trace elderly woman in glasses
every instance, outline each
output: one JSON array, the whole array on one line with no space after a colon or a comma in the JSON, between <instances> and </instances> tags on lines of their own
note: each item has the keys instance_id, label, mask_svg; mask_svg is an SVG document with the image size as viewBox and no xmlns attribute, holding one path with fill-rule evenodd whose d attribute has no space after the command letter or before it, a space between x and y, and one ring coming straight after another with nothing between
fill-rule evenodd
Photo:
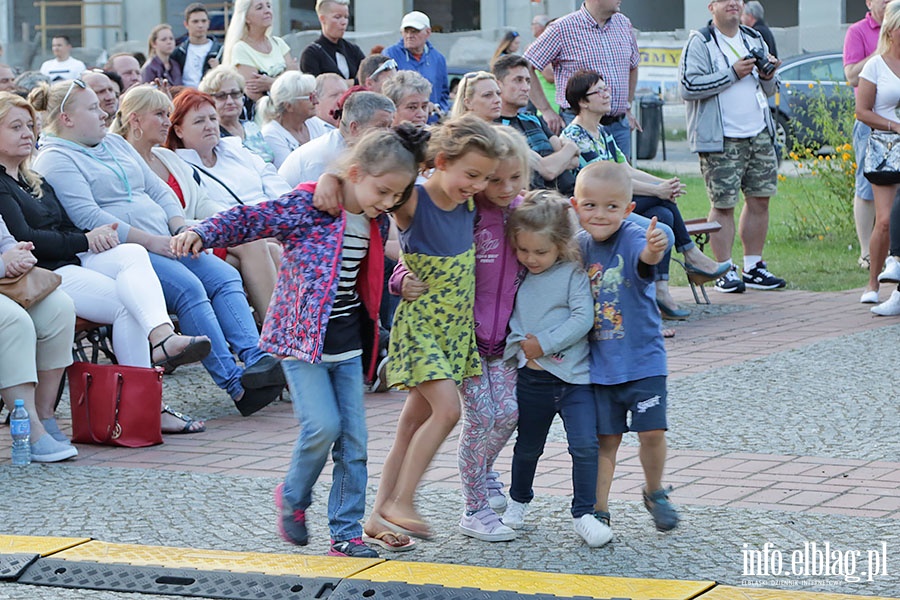
<instances>
[{"instance_id":1,"label":"elderly woman in glasses","mask_svg":"<svg viewBox=\"0 0 900 600\"><path fill-rule=\"evenodd\" d=\"M244 92L245 88L245 79L235 68L221 65L207 72L197 88L214 99L219 119L220 133L222 137L235 136L249 150L270 163L274 160L274 153L267 143L258 125L251 119L246 117Z\"/></svg>"},{"instance_id":2,"label":"elderly woman in glasses","mask_svg":"<svg viewBox=\"0 0 900 600\"><path fill-rule=\"evenodd\" d=\"M227 391L242 414L249 415L277 398L283 388L284 378L278 360L258 349L259 336L237 270L208 253L195 258L177 259L169 248L171 235L185 228L184 216L175 194L150 168L127 141L115 134L108 135L96 94L81 81L58 83L35 99L37 110L46 110L45 132L34 167L54 189L66 213L77 228L90 231L105 225L114 225L116 241L138 244L145 248L153 269L160 282L167 306L177 315L182 333L189 336L207 335L212 349L202 362L219 387ZM238 365L232 352L243 362L244 368Z\"/></svg>"},{"instance_id":3,"label":"elderly woman in glasses","mask_svg":"<svg viewBox=\"0 0 900 600\"><path fill-rule=\"evenodd\" d=\"M674 234L674 249L683 254L687 276L697 283L713 280L725 274L731 268L730 260L719 264L701 252L688 233L676 201L684 193L685 187L678 178L663 179L631 166L611 135L600 123L600 119L609 112L611 99L608 88L600 74L591 70L581 70L574 73L567 82L566 99L576 116L570 125L561 132L560 137L577 143L580 153L578 170L588 164L598 161L611 161L622 164L629 174L633 184L634 213L650 219L656 215L659 222L668 226ZM656 302L664 319L682 320L690 317L690 310L681 308L671 296L668 286L670 250L656 268Z\"/></svg>"},{"instance_id":4,"label":"elderly woman in glasses","mask_svg":"<svg viewBox=\"0 0 900 600\"><path fill-rule=\"evenodd\" d=\"M268 96L262 98L257 105L257 110L262 116L264 122L262 132L268 146L272 149L274 156L273 164L278 169L292 151L301 145L326 133L328 129L317 120L310 121L315 116L318 99L315 91L316 83L314 76L294 71L287 71L276 79Z\"/></svg>"}]
</instances>

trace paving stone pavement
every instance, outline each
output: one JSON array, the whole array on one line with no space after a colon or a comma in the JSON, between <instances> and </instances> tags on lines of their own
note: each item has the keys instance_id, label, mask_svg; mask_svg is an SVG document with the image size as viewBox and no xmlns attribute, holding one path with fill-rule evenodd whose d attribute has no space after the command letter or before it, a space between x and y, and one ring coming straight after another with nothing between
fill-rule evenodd
<instances>
[{"instance_id":1,"label":"paving stone pavement","mask_svg":"<svg viewBox=\"0 0 900 600\"><path fill-rule=\"evenodd\" d=\"M675 486L672 498L682 513L682 526L667 534L657 533L639 500L642 477L634 441L627 435L611 497L615 540L601 550L584 548L572 531L569 512L569 463L560 424L551 430L526 527L515 542L487 545L456 533L461 506L453 435L442 447L418 496L421 513L436 528L436 538L395 559L613 576L713 580L726 584L879 596L900 596L900 417L896 397L900 320L869 318L866 308L852 304L858 291L843 294L775 293L712 298L715 304L687 324L679 324L676 339L667 341L671 365L669 455L665 480ZM262 552L322 554L327 550L326 500L329 467L315 490L315 501L308 513L313 538L309 547L293 548L276 536L272 490L284 473L295 433L289 403L279 403L243 420L199 367L188 367L165 381L166 396L173 406L211 419L206 434L167 437L165 445L140 451L80 446L81 456L75 462L15 469L8 465L8 433L0 432L0 486L7 507L14 507L3 534L86 536L109 542ZM743 575L744 548L759 550L766 543L788 555L810 543L861 552L859 574L867 551L887 547L887 575L853 583L840 578L754 577ZM403 398L402 393L367 396L370 437L370 502ZM45 588L0 583L0 598L79 599L167 598L158 596ZM507 482L510 448L497 463ZM683 302L690 292L676 289ZM841 318L827 318L837 307Z\"/></svg>"}]
</instances>

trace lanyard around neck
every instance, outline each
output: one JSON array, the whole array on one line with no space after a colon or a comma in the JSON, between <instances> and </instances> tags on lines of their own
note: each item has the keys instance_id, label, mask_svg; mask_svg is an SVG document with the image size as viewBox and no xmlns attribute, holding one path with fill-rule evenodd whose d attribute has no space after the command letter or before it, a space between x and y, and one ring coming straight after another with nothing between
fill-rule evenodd
<instances>
[{"instance_id":1,"label":"lanyard around neck","mask_svg":"<svg viewBox=\"0 0 900 600\"><path fill-rule=\"evenodd\" d=\"M745 55L740 54L726 39L723 39L724 44L728 47L737 59L739 60L743 59ZM720 50L724 56L725 54L719 42L718 36L714 30L713 37L717 46ZM742 42L747 50L749 51L743 37L743 35L739 30L739 35Z\"/></svg>"},{"instance_id":2,"label":"lanyard around neck","mask_svg":"<svg viewBox=\"0 0 900 600\"><path fill-rule=\"evenodd\" d=\"M81 145L60 137L56 137L69 147L90 158L109 169L113 172L126 188L129 202L133 202L133 190L125 172L124 168L115 156L113 152L108 148L104 142L100 142L99 147L109 155L115 163L115 168L107 162L100 159Z\"/></svg>"}]
</instances>

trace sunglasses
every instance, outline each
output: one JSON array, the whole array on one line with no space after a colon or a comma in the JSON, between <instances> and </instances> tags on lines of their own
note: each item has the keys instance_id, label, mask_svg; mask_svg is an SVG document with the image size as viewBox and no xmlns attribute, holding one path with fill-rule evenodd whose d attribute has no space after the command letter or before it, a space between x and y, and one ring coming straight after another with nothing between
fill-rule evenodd
<instances>
[{"instance_id":1,"label":"sunglasses","mask_svg":"<svg viewBox=\"0 0 900 600\"><path fill-rule=\"evenodd\" d=\"M373 80L381 73L388 70L398 70L398 64L395 59L391 58L378 67L372 74L371 77Z\"/></svg>"},{"instance_id":2,"label":"sunglasses","mask_svg":"<svg viewBox=\"0 0 900 600\"><path fill-rule=\"evenodd\" d=\"M233 91L231 92L218 92L210 95L216 100L219 101L225 101L227 97L236 101L240 101L244 95L242 91Z\"/></svg>"},{"instance_id":3,"label":"sunglasses","mask_svg":"<svg viewBox=\"0 0 900 600\"><path fill-rule=\"evenodd\" d=\"M317 104L318 100L318 95L314 92L309 93L311 94L295 97L294 100L296 101L303 100L307 100Z\"/></svg>"},{"instance_id":4,"label":"sunglasses","mask_svg":"<svg viewBox=\"0 0 900 600\"><path fill-rule=\"evenodd\" d=\"M60 113L66 112L64 110L65 104L69 98L72 92L76 85L82 89L86 89L86 83L80 79L73 79L60 105Z\"/></svg>"}]
</instances>

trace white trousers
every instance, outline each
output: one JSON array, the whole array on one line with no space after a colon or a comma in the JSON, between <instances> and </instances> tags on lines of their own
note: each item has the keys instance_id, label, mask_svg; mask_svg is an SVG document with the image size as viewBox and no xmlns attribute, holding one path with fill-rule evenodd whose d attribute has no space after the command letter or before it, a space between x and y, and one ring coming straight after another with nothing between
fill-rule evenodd
<instances>
[{"instance_id":1,"label":"white trousers","mask_svg":"<svg viewBox=\"0 0 900 600\"><path fill-rule=\"evenodd\" d=\"M149 260L146 249L137 244L127 243L101 253L86 252L79 254L81 266L67 265L55 270L62 278L61 288L73 299L76 316L98 323L113 325L113 348L118 362L123 365L149 367L151 363L148 335L151 330L163 324L171 324L161 286Z\"/></svg>"}]
</instances>

